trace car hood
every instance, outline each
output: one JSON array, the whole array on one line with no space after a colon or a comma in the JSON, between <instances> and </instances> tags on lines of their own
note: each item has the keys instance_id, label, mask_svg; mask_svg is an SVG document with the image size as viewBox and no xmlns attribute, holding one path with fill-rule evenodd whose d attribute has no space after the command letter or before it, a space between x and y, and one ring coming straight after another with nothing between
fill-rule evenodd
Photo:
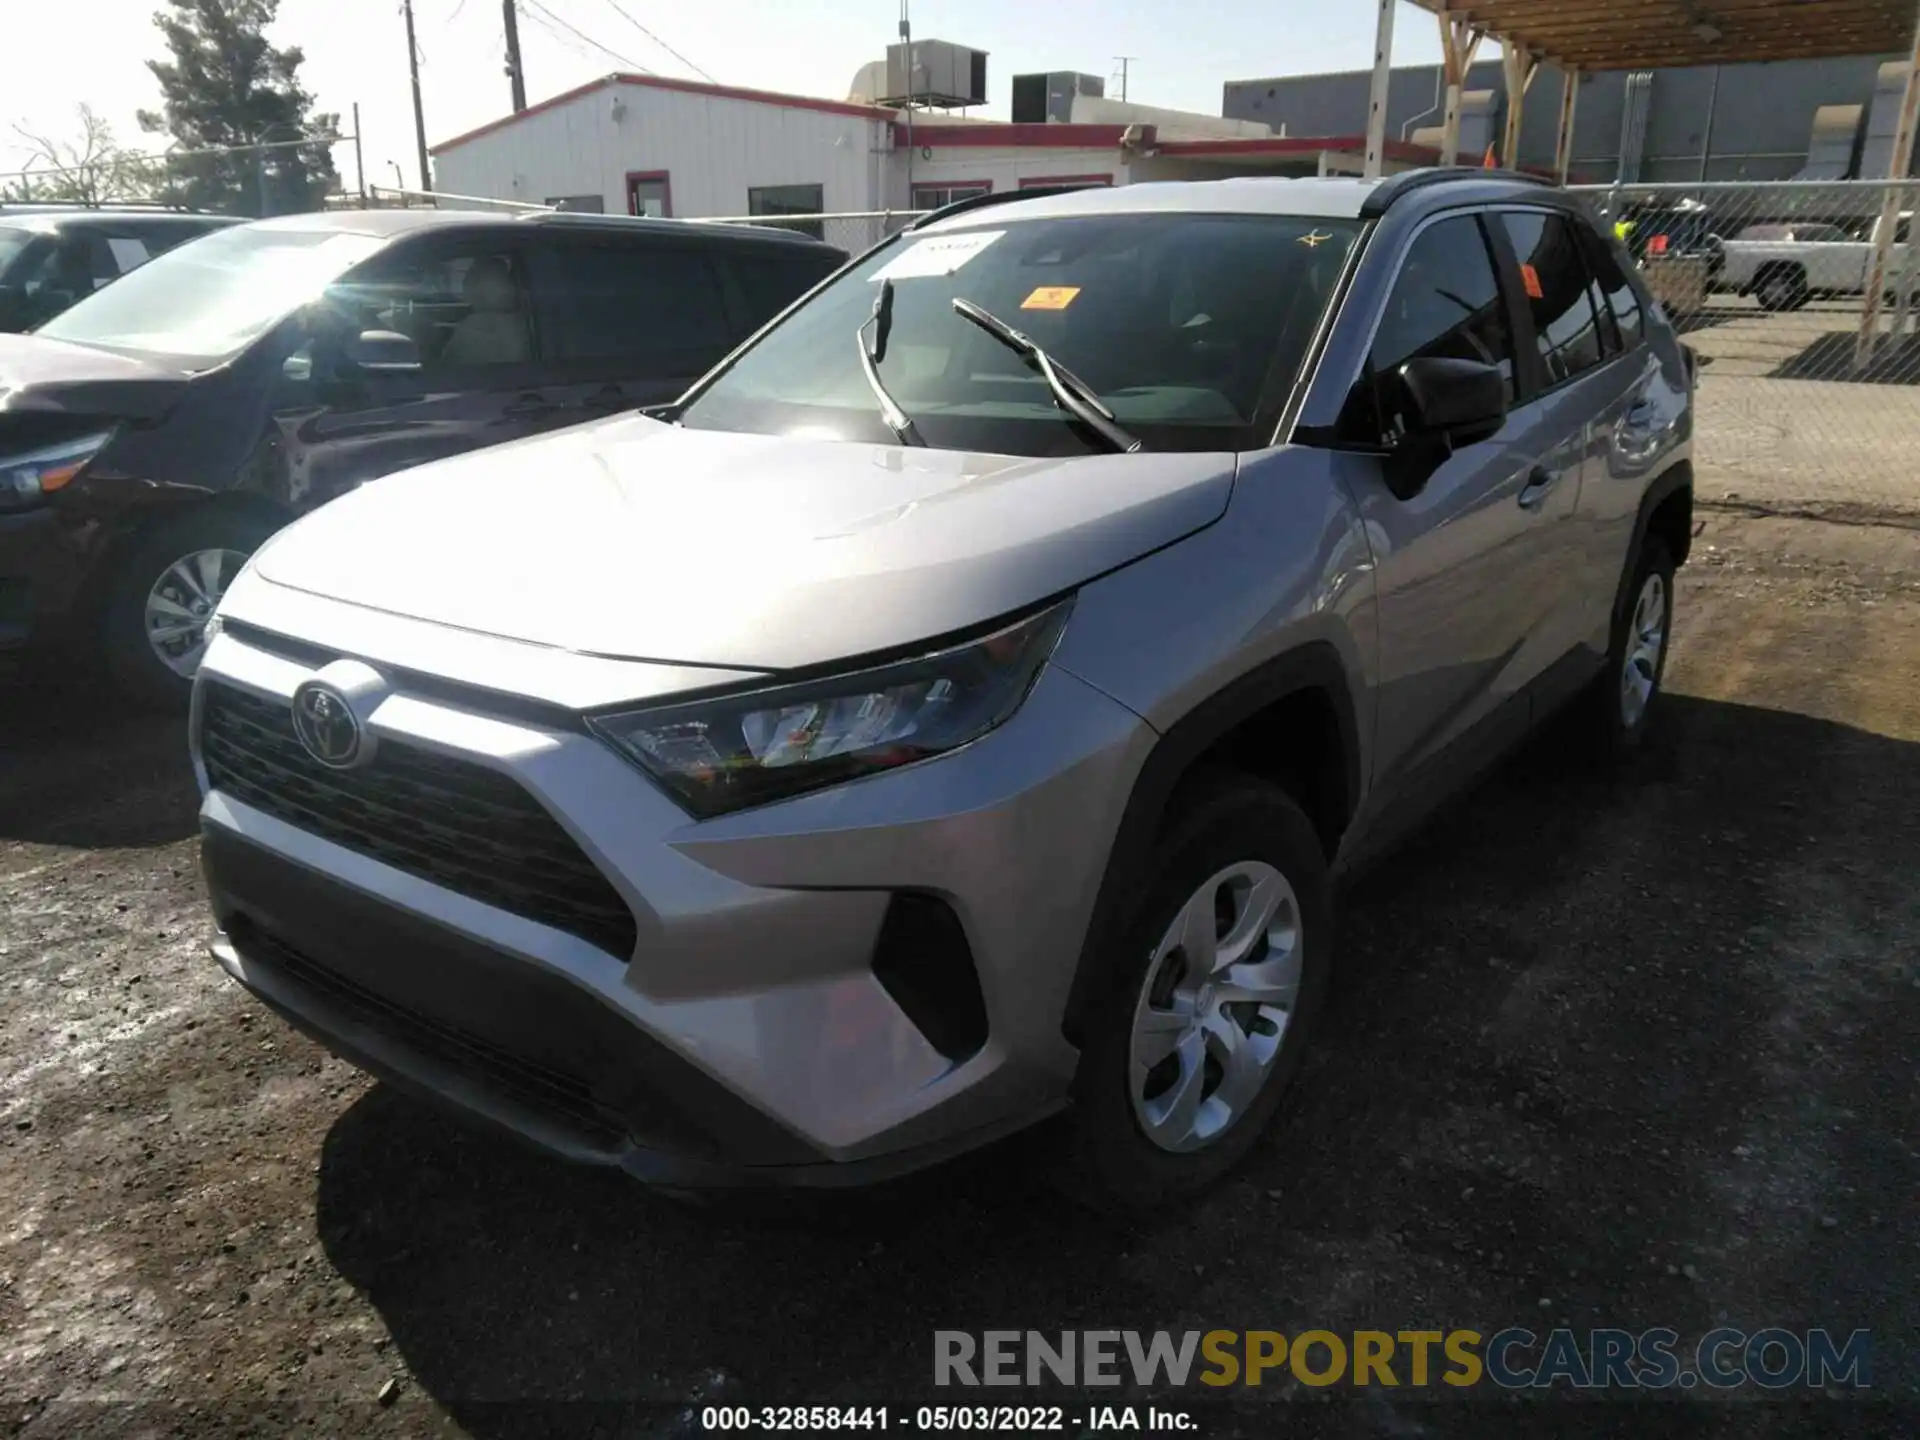
<instances>
[{"instance_id":1,"label":"car hood","mask_svg":"<svg viewBox=\"0 0 1920 1440\"><path fill-rule=\"evenodd\" d=\"M147 421L158 418L174 403L193 377L187 372L100 348L28 335L0 334L0 412L19 412Z\"/></svg>"},{"instance_id":2,"label":"car hood","mask_svg":"<svg viewBox=\"0 0 1920 1440\"><path fill-rule=\"evenodd\" d=\"M693 430L630 416L407 471L362 487L279 534L255 561L263 581L449 626L597 655L769 671L793 669L890 649L963 629L1051 596L1213 523L1227 506L1235 463L1232 454L1140 454L1041 459Z\"/></svg>"}]
</instances>

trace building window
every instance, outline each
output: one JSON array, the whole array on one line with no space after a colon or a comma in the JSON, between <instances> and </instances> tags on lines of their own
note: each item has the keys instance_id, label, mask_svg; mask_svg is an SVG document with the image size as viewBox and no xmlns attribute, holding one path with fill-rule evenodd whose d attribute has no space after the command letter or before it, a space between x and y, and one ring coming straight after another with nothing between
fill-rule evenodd
<instances>
[{"instance_id":1,"label":"building window","mask_svg":"<svg viewBox=\"0 0 1920 1440\"><path fill-rule=\"evenodd\" d=\"M815 184L759 187L748 189L748 215L753 216L784 216L817 215L823 211L823 186ZM809 235L816 239L824 239L823 227L819 222L783 224L779 228Z\"/></svg>"},{"instance_id":2,"label":"building window","mask_svg":"<svg viewBox=\"0 0 1920 1440\"><path fill-rule=\"evenodd\" d=\"M605 213L604 197L598 194L558 196L545 197L544 203L564 212L591 213Z\"/></svg>"},{"instance_id":3,"label":"building window","mask_svg":"<svg viewBox=\"0 0 1920 1440\"><path fill-rule=\"evenodd\" d=\"M628 211L629 215L664 218L672 216L670 178L666 171L649 172L629 172L626 177Z\"/></svg>"},{"instance_id":4,"label":"building window","mask_svg":"<svg viewBox=\"0 0 1920 1440\"><path fill-rule=\"evenodd\" d=\"M963 181L938 184L916 184L913 189L912 208L918 210L934 210L961 200L973 198L991 193L992 185L990 181Z\"/></svg>"},{"instance_id":5,"label":"building window","mask_svg":"<svg viewBox=\"0 0 1920 1440\"><path fill-rule=\"evenodd\" d=\"M1113 181L1111 174L1092 175L1040 176L1022 178L1018 183L1018 188L1023 189L1046 187L1081 188L1112 187Z\"/></svg>"}]
</instances>

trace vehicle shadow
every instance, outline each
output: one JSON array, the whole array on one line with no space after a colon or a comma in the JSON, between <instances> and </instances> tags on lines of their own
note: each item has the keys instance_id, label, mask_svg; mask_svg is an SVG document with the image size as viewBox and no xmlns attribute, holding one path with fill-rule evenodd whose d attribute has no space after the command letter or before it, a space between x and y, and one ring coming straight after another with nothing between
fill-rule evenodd
<instances>
[{"instance_id":1,"label":"vehicle shadow","mask_svg":"<svg viewBox=\"0 0 1920 1440\"><path fill-rule=\"evenodd\" d=\"M1566 763L1567 733L1552 729L1347 895L1341 969L1313 1060L1268 1137L1235 1178L1150 1228L1105 1224L1056 1196L1035 1175L1045 1131L877 1193L698 1210L649 1194L621 1178L547 1161L381 1086L352 1105L327 1135L318 1182L318 1231L328 1257L380 1312L414 1379L477 1437L529 1434L534 1403L541 1433L603 1433L610 1405L629 1428L697 1433L701 1404L954 1399L931 1386L935 1329L1403 1328L1417 1318L1452 1324L1666 1324L1697 1334L1714 1323L1714 1299L1664 1259L1677 1237L1741 1225L1723 1204L1726 1158L1773 1081L1778 956L1759 928L1777 924L1782 875L1822 888L1857 950L1897 956L1920 926L1905 888L1920 869L1920 746L1781 712L1668 695L1659 743L1622 774L1599 775ZM1920 989L1899 978L1870 997L1873 1032L1822 1050L1821 1089L1860 1107L1876 1134L1920 1133L1920 1109L1901 1036L1920 1026ZM1832 1274L1896 1274L1908 1237L1898 1225L1831 1235L1816 1269L1778 1258L1766 1278L1784 1315L1823 1312ZM1849 1324L1900 1326L1900 1294L1856 1296ZM1912 1192L1916 1162L1887 1151L1870 1160L1890 1195ZM1479 1422L1480 1407L1436 1407Z\"/></svg>"},{"instance_id":2,"label":"vehicle shadow","mask_svg":"<svg viewBox=\"0 0 1920 1440\"><path fill-rule=\"evenodd\" d=\"M131 708L91 675L13 659L0 672L0 839L81 848L149 847L184 839L195 833L199 795L188 755L185 716Z\"/></svg>"}]
</instances>

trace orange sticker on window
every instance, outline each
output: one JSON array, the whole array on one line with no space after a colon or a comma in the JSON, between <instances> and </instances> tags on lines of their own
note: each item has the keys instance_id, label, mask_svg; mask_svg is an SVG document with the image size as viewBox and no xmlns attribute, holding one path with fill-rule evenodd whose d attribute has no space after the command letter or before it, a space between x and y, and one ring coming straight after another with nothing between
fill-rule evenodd
<instances>
[{"instance_id":1,"label":"orange sticker on window","mask_svg":"<svg viewBox=\"0 0 1920 1440\"><path fill-rule=\"evenodd\" d=\"M1053 286L1035 288L1022 303L1021 308L1025 310L1065 310L1080 293L1080 287Z\"/></svg>"},{"instance_id":2,"label":"orange sticker on window","mask_svg":"<svg viewBox=\"0 0 1920 1440\"><path fill-rule=\"evenodd\" d=\"M1651 237L1647 248L1649 253L1657 255L1665 254L1669 248L1669 237L1665 234L1658 234Z\"/></svg>"},{"instance_id":3,"label":"orange sticker on window","mask_svg":"<svg viewBox=\"0 0 1920 1440\"><path fill-rule=\"evenodd\" d=\"M1544 291L1536 269L1532 265L1523 263L1520 267L1525 291L1530 298L1538 300L1544 298Z\"/></svg>"}]
</instances>

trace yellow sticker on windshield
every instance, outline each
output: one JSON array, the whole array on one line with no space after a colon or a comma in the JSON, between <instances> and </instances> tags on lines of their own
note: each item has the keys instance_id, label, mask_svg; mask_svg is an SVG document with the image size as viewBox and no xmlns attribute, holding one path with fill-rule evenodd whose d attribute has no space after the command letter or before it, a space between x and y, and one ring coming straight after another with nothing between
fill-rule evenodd
<instances>
[{"instance_id":1,"label":"yellow sticker on windshield","mask_svg":"<svg viewBox=\"0 0 1920 1440\"><path fill-rule=\"evenodd\" d=\"M1080 287L1051 286L1035 288L1020 305L1023 310L1065 310L1080 292Z\"/></svg>"}]
</instances>

